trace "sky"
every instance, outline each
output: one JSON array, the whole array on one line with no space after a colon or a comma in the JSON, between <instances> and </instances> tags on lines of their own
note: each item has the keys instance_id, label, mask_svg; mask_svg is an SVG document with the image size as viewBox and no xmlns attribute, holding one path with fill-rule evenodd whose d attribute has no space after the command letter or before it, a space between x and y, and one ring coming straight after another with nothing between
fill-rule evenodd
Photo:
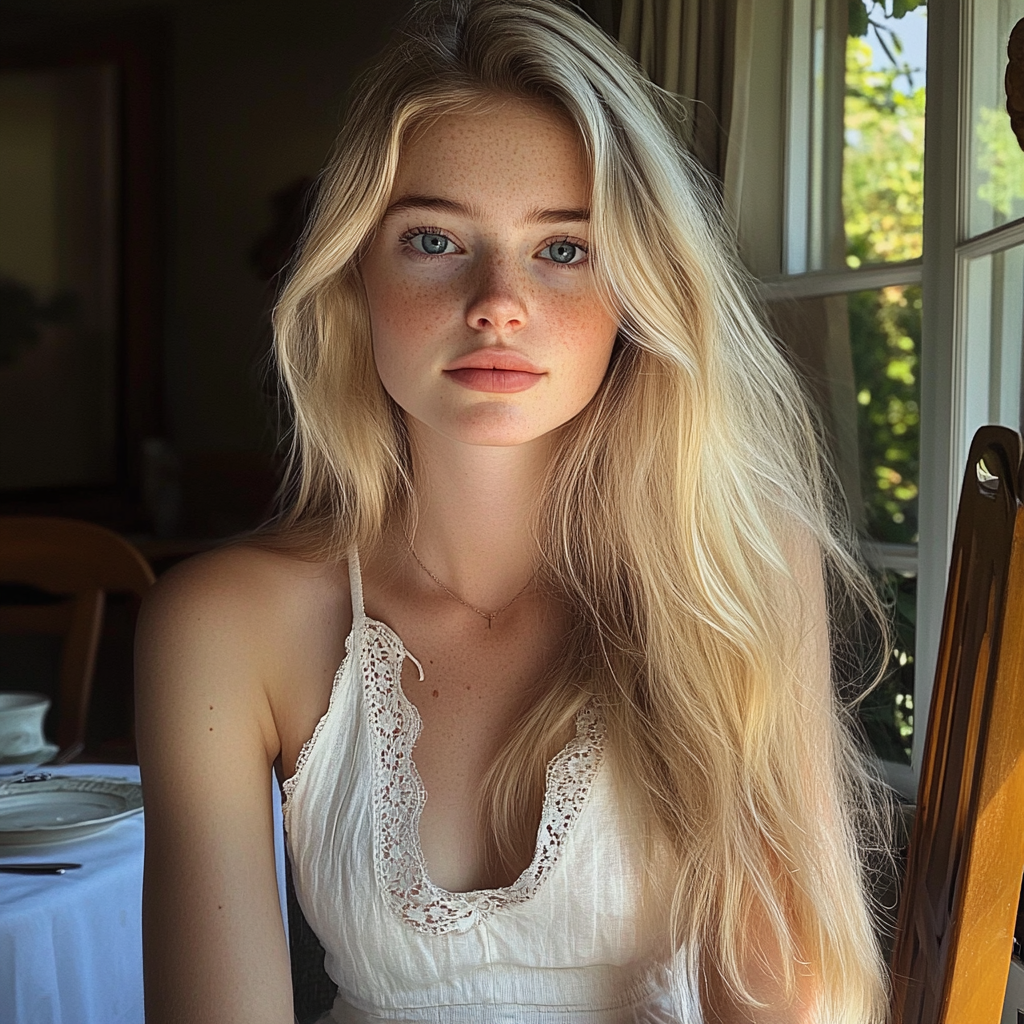
<instances>
[{"instance_id":1,"label":"sky","mask_svg":"<svg viewBox=\"0 0 1024 1024\"><path fill-rule=\"evenodd\" d=\"M873 21L892 28L903 44L903 53L897 58L901 64L906 63L914 69L920 69L920 74L914 74L914 87L924 87L924 69L926 65L926 9L922 6L910 12L903 19L887 18L874 12L871 16ZM891 63L878 41L874 27L872 27L865 38L872 48L874 55L873 67L880 69L891 67ZM901 76L895 85L903 91L910 91L906 76Z\"/></svg>"}]
</instances>

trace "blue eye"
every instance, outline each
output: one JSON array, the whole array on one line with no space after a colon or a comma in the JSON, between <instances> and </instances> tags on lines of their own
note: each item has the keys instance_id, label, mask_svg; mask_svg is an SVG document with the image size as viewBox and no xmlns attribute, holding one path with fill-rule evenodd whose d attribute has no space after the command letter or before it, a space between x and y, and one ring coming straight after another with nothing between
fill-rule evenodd
<instances>
[{"instance_id":1,"label":"blue eye","mask_svg":"<svg viewBox=\"0 0 1024 1024\"><path fill-rule=\"evenodd\" d=\"M581 246L566 240L560 240L550 244L541 252L547 254L546 258L561 265L571 265L581 262L586 255L586 250Z\"/></svg>"},{"instance_id":2,"label":"blue eye","mask_svg":"<svg viewBox=\"0 0 1024 1024\"><path fill-rule=\"evenodd\" d=\"M455 247L448 237L440 233L428 232L418 232L407 239L414 248L427 255L443 255L450 251L449 246Z\"/></svg>"}]
</instances>

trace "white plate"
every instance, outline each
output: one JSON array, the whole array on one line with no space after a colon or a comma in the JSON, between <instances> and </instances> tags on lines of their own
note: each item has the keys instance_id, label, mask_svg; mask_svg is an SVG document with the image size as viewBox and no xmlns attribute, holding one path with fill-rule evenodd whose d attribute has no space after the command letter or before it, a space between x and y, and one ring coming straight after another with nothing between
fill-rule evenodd
<instances>
[{"instance_id":1,"label":"white plate","mask_svg":"<svg viewBox=\"0 0 1024 1024\"><path fill-rule=\"evenodd\" d=\"M65 842L98 832L142 810L142 790L139 784L116 778L85 776L57 776L44 781L22 782L15 780L0 780L0 847Z\"/></svg>"},{"instance_id":2,"label":"white plate","mask_svg":"<svg viewBox=\"0 0 1024 1024\"><path fill-rule=\"evenodd\" d=\"M31 752L13 755L0 756L0 766L15 765L22 765L30 767L35 767L50 761L59 751L59 745L52 743L46 743L43 747Z\"/></svg>"}]
</instances>

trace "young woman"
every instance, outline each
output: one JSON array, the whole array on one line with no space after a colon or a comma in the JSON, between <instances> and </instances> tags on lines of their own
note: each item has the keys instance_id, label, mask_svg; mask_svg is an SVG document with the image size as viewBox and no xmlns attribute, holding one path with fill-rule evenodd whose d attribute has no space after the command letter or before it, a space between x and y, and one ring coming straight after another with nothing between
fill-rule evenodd
<instances>
[{"instance_id":1,"label":"young woman","mask_svg":"<svg viewBox=\"0 0 1024 1024\"><path fill-rule=\"evenodd\" d=\"M139 625L138 740L148 807L145 912L147 1021L286 1022L292 1019L287 947L277 907L269 794L272 765L284 781L287 839L299 900L324 946L340 994L330 1020L613 1024L638 1021L870 1022L884 1018L885 982L863 891L857 836L870 788L832 691L826 602L872 601L831 503L810 417L796 379L760 322L703 180L666 127L667 101L595 27L559 0L462 0L416 7L405 31L362 80L305 240L276 312L277 356L295 417L288 507L262 535L195 560L160 581Z\"/></svg>"}]
</instances>

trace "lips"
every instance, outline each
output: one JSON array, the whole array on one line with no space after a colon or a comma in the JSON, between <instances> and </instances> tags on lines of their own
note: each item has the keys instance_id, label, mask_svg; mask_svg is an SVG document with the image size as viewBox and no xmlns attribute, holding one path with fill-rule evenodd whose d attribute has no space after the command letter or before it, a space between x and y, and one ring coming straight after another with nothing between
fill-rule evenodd
<instances>
[{"instance_id":1,"label":"lips","mask_svg":"<svg viewBox=\"0 0 1024 1024\"><path fill-rule=\"evenodd\" d=\"M494 393L517 393L531 388L542 379L545 373L518 352L486 349L470 353L453 361L443 372L445 376L454 382L471 390Z\"/></svg>"},{"instance_id":2,"label":"lips","mask_svg":"<svg viewBox=\"0 0 1024 1024\"><path fill-rule=\"evenodd\" d=\"M498 393L514 393L524 391L532 387L542 379L542 374L521 371L478 368L465 368L445 372L445 376L464 387L476 391Z\"/></svg>"},{"instance_id":3,"label":"lips","mask_svg":"<svg viewBox=\"0 0 1024 1024\"><path fill-rule=\"evenodd\" d=\"M483 348L467 354L451 362L446 368L446 372L469 368L494 370L528 372L534 374L540 374L544 372L524 356L514 350L494 348Z\"/></svg>"}]
</instances>

